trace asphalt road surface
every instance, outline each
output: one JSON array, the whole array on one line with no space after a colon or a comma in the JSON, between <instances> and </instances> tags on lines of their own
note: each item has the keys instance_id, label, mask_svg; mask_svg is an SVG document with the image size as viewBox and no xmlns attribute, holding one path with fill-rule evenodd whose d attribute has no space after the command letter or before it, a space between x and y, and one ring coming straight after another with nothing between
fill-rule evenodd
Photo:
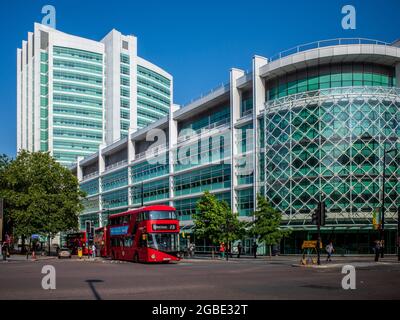
<instances>
[{"instance_id":1,"label":"asphalt road surface","mask_svg":"<svg viewBox=\"0 0 400 320\"><path fill-rule=\"evenodd\" d=\"M162 299L184 300L189 299L335 299L400 299L400 263L395 262L391 263L354 263L356 270L356 290L343 290L341 283L344 276L341 272L341 266L317 269L291 266L298 258L277 258L271 261L247 259L230 261L212 260L184 260L176 264L148 264L118 263L100 260L92 262L74 259L66 260L53 259L38 261L13 261L0 263L0 299ZM53 265L56 271L56 290L44 290L41 285L44 276L41 272L44 265Z\"/></svg>"}]
</instances>

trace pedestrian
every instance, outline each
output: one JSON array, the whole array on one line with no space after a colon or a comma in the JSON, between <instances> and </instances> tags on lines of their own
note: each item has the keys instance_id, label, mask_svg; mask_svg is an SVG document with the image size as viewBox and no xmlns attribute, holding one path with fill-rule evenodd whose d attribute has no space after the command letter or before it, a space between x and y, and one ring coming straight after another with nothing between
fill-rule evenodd
<instances>
[{"instance_id":1,"label":"pedestrian","mask_svg":"<svg viewBox=\"0 0 400 320\"><path fill-rule=\"evenodd\" d=\"M252 246L253 254L254 254L254 258L257 258L257 250L258 246L256 242L254 242Z\"/></svg>"},{"instance_id":2,"label":"pedestrian","mask_svg":"<svg viewBox=\"0 0 400 320\"><path fill-rule=\"evenodd\" d=\"M1 255L3 256L3 260L6 261L7 259L6 246L5 248L6 242L4 241L1 245Z\"/></svg>"},{"instance_id":3,"label":"pedestrian","mask_svg":"<svg viewBox=\"0 0 400 320\"><path fill-rule=\"evenodd\" d=\"M26 245L26 250L25 248L26 252L26 259L28 260L29 259L30 251L30 245Z\"/></svg>"},{"instance_id":4,"label":"pedestrian","mask_svg":"<svg viewBox=\"0 0 400 320\"><path fill-rule=\"evenodd\" d=\"M325 261L332 262L331 257L334 251L334 249L332 241L330 241L328 245L327 245L325 249L326 249L327 255L327 260Z\"/></svg>"},{"instance_id":5,"label":"pedestrian","mask_svg":"<svg viewBox=\"0 0 400 320\"><path fill-rule=\"evenodd\" d=\"M381 252L381 243L378 239L377 241L376 239L374 248L375 258L375 262L378 262L379 260L379 256Z\"/></svg>"},{"instance_id":6,"label":"pedestrian","mask_svg":"<svg viewBox=\"0 0 400 320\"><path fill-rule=\"evenodd\" d=\"M238 253L237 258L240 258L242 248L241 243L240 241L237 246Z\"/></svg>"},{"instance_id":7,"label":"pedestrian","mask_svg":"<svg viewBox=\"0 0 400 320\"><path fill-rule=\"evenodd\" d=\"M1 247L2 255L3 255L3 259L5 262L8 255L8 243L5 241L4 241Z\"/></svg>"},{"instance_id":8,"label":"pedestrian","mask_svg":"<svg viewBox=\"0 0 400 320\"><path fill-rule=\"evenodd\" d=\"M195 242L191 243L190 252L191 257L194 257L195 251L195 243L193 243Z\"/></svg>"},{"instance_id":9,"label":"pedestrian","mask_svg":"<svg viewBox=\"0 0 400 320\"><path fill-rule=\"evenodd\" d=\"M96 258L96 246L93 242L92 249L92 258Z\"/></svg>"},{"instance_id":10,"label":"pedestrian","mask_svg":"<svg viewBox=\"0 0 400 320\"><path fill-rule=\"evenodd\" d=\"M221 259L223 259L225 255L225 244L222 242L220 245L219 252L220 250Z\"/></svg>"}]
</instances>

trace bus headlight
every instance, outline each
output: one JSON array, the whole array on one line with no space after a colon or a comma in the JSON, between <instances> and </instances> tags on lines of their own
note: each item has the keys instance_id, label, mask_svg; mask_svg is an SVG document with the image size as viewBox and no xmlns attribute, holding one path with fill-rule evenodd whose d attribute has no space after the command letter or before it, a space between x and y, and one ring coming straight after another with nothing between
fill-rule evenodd
<instances>
[{"instance_id":1,"label":"bus headlight","mask_svg":"<svg viewBox=\"0 0 400 320\"><path fill-rule=\"evenodd\" d=\"M155 259L156 255L155 257L155 254L152 254L151 257L153 259Z\"/></svg>"}]
</instances>

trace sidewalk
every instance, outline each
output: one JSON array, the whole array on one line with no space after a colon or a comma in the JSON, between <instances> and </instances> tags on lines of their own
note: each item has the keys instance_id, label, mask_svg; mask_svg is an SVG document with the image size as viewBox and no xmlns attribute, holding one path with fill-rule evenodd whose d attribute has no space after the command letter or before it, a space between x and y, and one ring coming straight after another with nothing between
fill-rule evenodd
<instances>
[{"instance_id":1,"label":"sidewalk","mask_svg":"<svg viewBox=\"0 0 400 320\"><path fill-rule=\"evenodd\" d=\"M397 259L397 255L390 255L386 254L384 259L380 258L378 263L374 261L374 255L362 255L340 256L333 256L331 262L326 262L326 255L321 255L321 267L334 267L341 266L347 264L358 264L361 266L362 264L369 265L369 264L374 265L400 264ZM248 262L255 261L265 261L266 263L277 264L283 264L296 266L300 266L300 261L303 255L281 255L269 257L270 256L257 256L256 260L253 256L242 256L238 259L236 254L232 256L234 257L229 257L229 261L244 261ZM198 260L222 261L226 261L226 258L222 259L218 256L216 256L212 259L211 255L196 255L193 257L186 257L181 261Z\"/></svg>"},{"instance_id":2,"label":"sidewalk","mask_svg":"<svg viewBox=\"0 0 400 320\"><path fill-rule=\"evenodd\" d=\"M36 259L32 259L31 255L28 256L28 259L26 259L26 255L16 254L14 254L12 255L4 261L2 255L0 255L0 263L3 262L3 263L7 261L7 262L24 261L32 261L32 262L36 261L47 260L55 259L58 257L56 256L44 256L38 255L37 254Z\"/></svg>"}]
</instances>

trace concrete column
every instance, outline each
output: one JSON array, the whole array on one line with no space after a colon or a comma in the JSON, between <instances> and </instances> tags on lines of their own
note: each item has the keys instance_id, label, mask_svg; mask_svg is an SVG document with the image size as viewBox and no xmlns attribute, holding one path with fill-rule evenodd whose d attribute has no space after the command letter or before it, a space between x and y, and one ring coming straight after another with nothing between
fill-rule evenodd
<instances>
[{"instance_id":1,"label":"concrete column","mask_svg":"<svg viewBox=\"0 0 400 320\"><path fill-rule=\"evenodd\" d=\"M107 146L103 144L99 146L98 157L98 173L99 171L98 179L99 199L98 197L99 205L99 224L102 228L103 225L102 216L103 209L102 200L102 191L103 193L102 186L102 174L104 173L105 169L105 158L102 153L102 150Z\"/></svg>"},{"instance_id":2,"label":"concrete column","mask_svg":"<svg viewBox=\"0 0 400 320\"><path fill-rule=\"evenodd\" d=\"M40 112L40 76L41 58L41 54L40 41L41 41L39 28L35 23L34 42L34 58L35 56L34 63L34 81L35 87L33 100L34 104L34 144L33 142L34 151L39 151L41 147L40 144Z\"/></svg>"},{"instance_id":3,"label":"concrete column","mask_svg":"<svg viewBox=\"0 0 400 320\"><path fill-rule=\"evenodd\" d=\"M22 89L21 91L22 85L22 71L21 73L22 67L21 61L22 57L22 51L21 49L17 49L17 89L16 87L17 97L16 99L17 103L17 153L21 150L22 146L22 129L21 127L22 123L21 119L22 115L22 104L21 97Z\"/></svg>"},{"instance_id":4,"label":"concrete column","mask_svg":"<svg viewBox=\"0 0 400 320\"><path fill-rule=\"evenodd\" d=\"M33 84L32 80L33 70L33 61L32 57L33 53L33 33L28 31L27 54L27 72L28 70L27 79L27 145L27 149L33 152L33 127L34 123L33 114L33 104L32 106L33 98L33 88L32 84Z\"/></svg>"},{"instance_id":5,"label":"concrete column","mask_svg":"<svg viewBox=\"0 0 400 320\"><path fill-rule=\"evenodd\" d=\"M400 63L397 63L395 67L396 84L396 87L400 88Z\"/></svg>"},{"instance_id":6,"label":"concrete column","mask_svg":"<svg viewBox=\"0 0 400 320\"><path fill-rule=\"evenodd\" d=\"M121 33L113 29L101 42L104 43L106 59L105 60L105 67L107 71L107 76L105 81L106 101L105 109L106 111L105 118L107 126L106 135L106 143L110 144L120 138L120 70L121 38Z\"/></svg>"},{"instance_id":7,"label":"concrete column","mask_svg":"<svg viewBox=\"0 0 400 320\"><path fill-rule=\"evenodd\" d=\"M22 41L22 65L21 80L22 84L21 89L22 90L21 97L21 148L25 150L27 150L28 146L27 135L27 77L26 79L27 71L27 66L26 62L27 58L27 41Z\"/></svg>"},{"instance_id":8,"label":"concrete column","mask_svg":"<svg viewBox=\"0 0 400 320\"><path fill-rule=\"evenodd\" d=\"M133 132L138 130L137 119L137 38L133 36L129 36L129 42L130 64L130 128Z\"/></svg>"},{"instance_id":9,"label":"concrete column","mask_svg":"<svg viewBox=\"0 0 400 320\"><path fill-rule=\"evenodd\" d=\"M83 179L83 172L80 162L85 158L82 156L78 156L77 159L77 177L79 182L81 182Z\"/></svg>"},{"instance_id":10,"label":"concrete column","mask_svg":"<svg viewBox=\"0 0 400 320\"><path fill-rule=\"evenodd\" d=\"M266 92L265 83L260 76L260 68L264 65L268 63L268 61L266 58L258 56L254 56L252 61L253 75L253 128L254 128L253 132L254 150L255 150L253 158L253 173L254 177L253 196L254 207L256 208L257 203L256 201L257 197L257 193L259 192L262 182L259 178L259 164L260 154L265 146L260 146L259 139L259 127L258 118L264 105L266 98Z\"/></svg>"},{"instance_id":11,"label":"concrete column","mask_svg":"<svg viewBox=\"0 0 400 320\"><path fill-rule=\"evenodd\" d=\"M174 197L174 181L173 177L175 156L176 151L172 150L176 147L178 136L178 121L174 119L173 115L175 111L179 109L179 106L171 103L171 107L169 115L169 129L168 144L169 144L168 148L169 170L169 188L170 206L174 206L174 201L172 200Z\"/></svg>"},{"instance_id":12,"label":"concrete column","mask_svg":"<svg viewBox=\"0 0 400 320\"><path fill-rule=\"evenodd\" d=\"M242 70L233 68L230 72L230 115L231 121L230 125L231 127L231 208L233 212L237 212L236 193L235 188L237 185L236 167L235 169L236 162L235 158L237 155L237 145L236 132L235 125L240 117L241 95L239 88L237 88L237 80L246 73Z\"/></svg>"},{"instance_id":13,"label":"concrete column","mask_svg":"<svg viewBox=\"0 0 400 320\"><path fill-rule=\"evenodd\" d=\"M128 192L128 207L132 206L132 197L131 186L133 182L132 175L132 168L131 164L135 158L135 142L131 138L132 133L134 132L134 128L130 128L129 131L128 135L127 150L128 170L128 187L129 185Z\"/></svg>"},{"instance_id":14,"label":"concrete column","mask_svg":"<svg viewBox=\"0 0 400 320\"><path fill-rule=\"evenodd\" d=\"M99 146L98 157L98 163L99 167L98 172L99 170L99 175L102 175L104 173L105 169L105 156L104 156L102 151L106 146L102 144L102 145Z\"/></svg>"},{"instance_id":15,"label":"concrete column","mask_svg":"<svg viewBox=\"0 0 400 320\"><path fill-rule=\"evenodd\" d=\"M53 32L49 32L48 35L49 39L48 52L48 93L49 91L48 98L48 150L53 157L53 100L53 47L54 40L53 38L54 36Z\"/></svg>"}]
</instances>

